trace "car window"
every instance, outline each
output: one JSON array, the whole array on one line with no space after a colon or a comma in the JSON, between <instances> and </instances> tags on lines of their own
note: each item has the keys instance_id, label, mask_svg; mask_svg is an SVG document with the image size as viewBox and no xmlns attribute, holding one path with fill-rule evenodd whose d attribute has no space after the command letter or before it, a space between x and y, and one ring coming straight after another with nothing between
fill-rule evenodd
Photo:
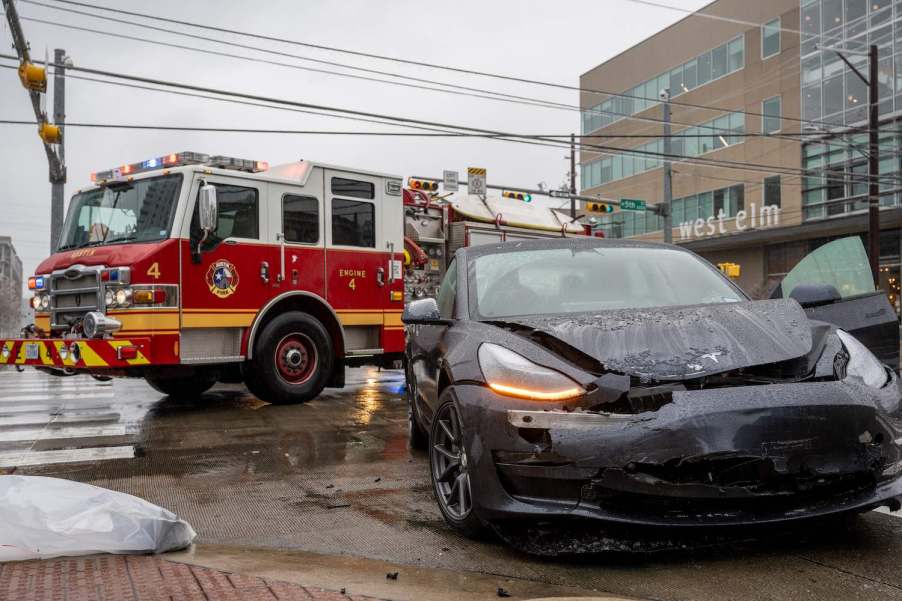
<instances>
[{"instance_id":1,"label":"car window","mask_svg":"<svg viewBox=\"0 0 902 601\"><path fill-rule=\"evenodd\" d=\"M471 272L475 281L475 312L483 318L538 314L553 314L744 301L745 297L708 263L688 252L663 248L614 248L581 247L575 248L535 249L486 254L475 258Z\"/></svg>"},{"instance_id":2,"label":"car window","mask_svg":"<svg viewBox=\"0 0 902 601\"><path fill-rule=\"evenodd\" d=\"M319 202L317 198L305 196L285 195L283 199L283 230L286 242L303 243L317 243L319 239Z\"/></svg>"},{"instance_id":3,"label":"car window","mask_svg":"<svg viewBox=\"0 0 902 601\"><path fill-rule=\"evenodd\" d=\"M871 273L868 257L861 239L856 235L829 242L813 251L801 260L785 277L781 285L784 295L788 297L798 284L828 284L834 286L842 298L875 292L875 288Z\"/></svg>"},{"instance_id":4,"label":"car window","mask_svg":"<svg viewBox=\"0 0 902 601\"><path fill-rule=\"evenodd\" d=\"M375 204L344 199L332 198L332 245L339 245L365 247L375 247Z\"/></svg>"},{"instance_id":5,"label":"car window","mask_svg":"<svg viewBox=\"0 0 902 601\"><path fill-rule=\"evenodd\" d=\"M440 286L437 298L437 303L441 317L445 319L449 319L453 318L454 301L457 289L457 262L453 259Z\"/></svg>"},{"instance_id":6,"label":"car window","mask_svg":"<svg viewBox=\"0 0 902 601\"><path fill-rule=\"evenodd\" d=\"M202 250L210 250L227 238L259 239L259 211L258 190L254 188L211 182L216 189L217 205L217 229L206 238ZM199 223L198 206L196 202L191 225L191 240L200 240L202 236Z\"/></svg>"}]
</instances>

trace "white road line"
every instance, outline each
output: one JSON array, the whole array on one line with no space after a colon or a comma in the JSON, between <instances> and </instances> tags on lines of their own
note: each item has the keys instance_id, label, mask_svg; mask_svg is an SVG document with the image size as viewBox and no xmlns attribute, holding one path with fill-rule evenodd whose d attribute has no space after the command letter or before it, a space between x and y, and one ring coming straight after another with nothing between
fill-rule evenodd
<instances>
[{"instance_id":1,"label":"white road line","mask_svg":"<svg viewBox=\"0 0 902 601\"><path fill-rule=\"evenodd\" d=\"M80 438L126 436L126 429L124 425L115 426L79 426L59 428L50 427L50 428L16 430L0 432L0 442L14 442L39 440L43 441Z\"/></svg>"},{"instance_id":2,"label":"white road line","mask_svg":"<svg viewBox=\"0 0 902 601\"><path fill-rule=\"evenodd\" d=\"M47 390L52 391L56 390L89 389L95 388L100 389L111 389L111 386L107 386L85 383L81 384L75 383L69 383L53 384L44 382L42 383L1 384L0 385L0 394L7 390Z\"/></svg>"},{"instance_id":3,"label":"white road line","mask_svg":"<svg viewBox=\"0 0 902 601\"><path fill-rule=\"evenodd\" d=\"M42 451L6 452L0 452L0 467L20 467L79 462L89 462L116 459L129 459L134 458L134 446L116 446L114 447L104 447Z\"/></svg>"},{"instance_id":4,"label":"white road line","mask_svg":"<svg viewBox=\"0 0 902 601\"><path fill-rule=\"evenodd\" d=\"M85 393L76 393L61 395L54 395L50 396L41 394L31 395L8 396L6 397L0 396L0 406L7 401L37 401L48 400L52 401L97 398L112 398L116 394L112 392L87 392Z\"/></svg>"},{"instance_id":5,"label":"white road line","mask_svg":"<svg viewBox=\"0 0 902 601\"><path fill-rule=\"evenodd\" d=\"M47 414L56 413L65 408L69 409L65 413L78 412L82 412L111 409L111 404L87 406L79 405L72 406L57 402L46 404L0 405L0 421L5 416L11 416L23 414L35 414L40 413Z\"/></svg>"}]
</instances>

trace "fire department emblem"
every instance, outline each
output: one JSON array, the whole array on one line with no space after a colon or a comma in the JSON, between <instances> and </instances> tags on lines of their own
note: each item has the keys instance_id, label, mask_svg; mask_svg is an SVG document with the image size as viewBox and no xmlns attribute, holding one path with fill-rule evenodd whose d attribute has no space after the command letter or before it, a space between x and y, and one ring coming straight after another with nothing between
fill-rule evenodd
<instances>
[{"instance_id":1,"label":"fire department emblem","mask_svg":"<svg viewBox=\"0 0 902 601\"><path fill-rule=\"evenodd\" d=\"M234 293L239 282L238 273L234 265L228 261L222 260L211 264L206 274L206 281L211 293L220 298L226 298Z\"/></svg>"}]
</instances>

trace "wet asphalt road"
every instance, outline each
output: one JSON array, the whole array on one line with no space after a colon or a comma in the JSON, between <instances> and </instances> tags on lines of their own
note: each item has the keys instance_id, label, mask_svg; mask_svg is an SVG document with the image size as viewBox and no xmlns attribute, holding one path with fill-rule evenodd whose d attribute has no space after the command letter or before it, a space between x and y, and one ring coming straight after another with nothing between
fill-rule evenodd
<instances>
[{"instance_id":1,"label":"wet asphalt road","mask_svg":"<svg viewBox=\"0 0 902 601\"><path fill-rule=\"evenodd\" d=\"M432 499L424 455L408 449L401 372L351 369L347 389L328 392L304 406L267 406L238 386L219 386L191 403L166 399L137 379L102 383L83 376L56 378L35 372L0 371L0 469L18 466L15 473L66 477L137 495L175 511L197 529L199 543L297 549L319 553L358 556L411 565L487 573L655 599L902 599L902 518L872 513L824 528L714 552L677 552L653 556L597 556L576 560L554 561L529 558L493 540L474 542L455 535L445 528Z\"/></svg>"}]
</instances>

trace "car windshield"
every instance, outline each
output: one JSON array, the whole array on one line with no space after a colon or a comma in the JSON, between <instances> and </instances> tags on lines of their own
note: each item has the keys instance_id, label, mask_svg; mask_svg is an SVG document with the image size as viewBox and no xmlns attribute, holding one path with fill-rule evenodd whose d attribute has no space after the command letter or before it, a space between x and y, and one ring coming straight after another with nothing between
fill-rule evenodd
<instances>
[{"instance_id":1,"label":"car windshield","mask_svg":"<svg viewBox=\"0 0 902 601\"><path fill-rule=\"evenodd\" d=\"M118 243L155 241L169 237L175 207L182 180L180 173L107 186L76 194L71 200L60 243L59 250Z\"/></svg>"},{"instance_id":2,"label":"car windshield","mask_svg":"<svg viewBox=\"0 0 902 601\"><path fill-rule=\"evenodd\" d=\"M744 296L713 268L694 255L683 251L661 248L621 247L617 248L583 247L527 250L495 253L478 256L471 263L471 288L474 298L477 318L487 319L525 315L593 312L597 311L734 302L746 300Z\"/></svg>"}]
</instances>

